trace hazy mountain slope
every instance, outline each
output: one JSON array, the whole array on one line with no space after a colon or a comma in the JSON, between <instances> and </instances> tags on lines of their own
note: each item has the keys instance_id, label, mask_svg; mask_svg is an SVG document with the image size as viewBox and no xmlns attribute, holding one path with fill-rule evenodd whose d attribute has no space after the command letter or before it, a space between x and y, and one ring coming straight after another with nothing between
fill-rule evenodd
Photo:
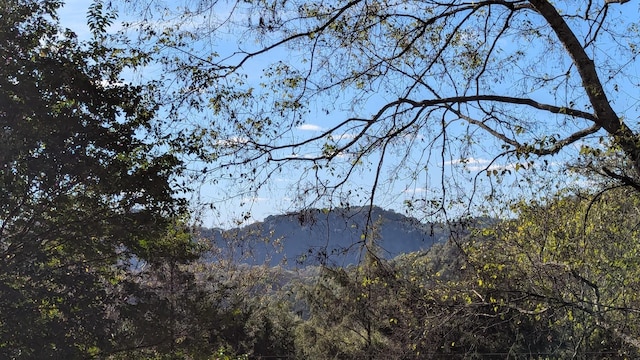
<instances>
[{"instance_id":1,"label":"hazy mountain slope","mask_svg":"<svg viewBox=\"0 0 640 360\"><path fill-rule=\"evenodd\" d=\"M424 224L415 219L376 207L371 209L362 207L355 207L346 209L335 209L331 211L313 210L268 217L263 221L240 228L226 231L203 229L202 236L212 240L215 250L209 255L212 259L219 258L252 264L261 264L266 263L272 266L281 264L287 267L316 264L330 264L342 266L357 263L364 253L363 235L367 227L373 230L377 255L386 258L392 258L400 254L426 249L448 237L448 231L441 224Z\"/></svg>"}]
</instances>

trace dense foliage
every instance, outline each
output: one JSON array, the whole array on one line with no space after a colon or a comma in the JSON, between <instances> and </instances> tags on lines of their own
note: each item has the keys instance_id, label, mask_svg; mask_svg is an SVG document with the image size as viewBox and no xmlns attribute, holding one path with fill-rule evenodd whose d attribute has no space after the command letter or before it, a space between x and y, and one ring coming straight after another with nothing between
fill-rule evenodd
<instances>
[{"instance_id":1,"label":"dense foliage","mask_svg":"<svg viewBox=\"0 0 640 360\"><path fill-rule=\"evenodd\" d=\"M166 281L172 271L165 266L165 281L153 280L156 290L170 294L173 310L156 319L171 329L172 342L135 352L136 356L160 357L166 353L183 358L206 359L213 356L296 359L371 359L394 358L411 359L434 358L450 359L523 358L631 359L638 356L636 317L638 311L635 243L638 223L638 195L625 189L615 189L599 194L564 194L539 203L517 205L518 217L477 229L470 235L450 238L448 242L434 245L430 250L402 255L386 261L371 253L362 265L345 268L310 267L295 271L277 267L249 266L221 260L176 267L173 281ZM618 242L615 238L625 238L624 247Z\"/></svg>"},{"instance_id":2,"label":"dense foliage","mask_svg":"<svg viewBox=\"0 0 640 360\"><path fill-rule=\"evenodd\" d=\"M121 72L137 60L119 49L106 47L98 38L81 44L75 34L58 26L56 18L57 1L2 0L0 4L0 191L0 300L0 352L4 358L58 359L84 358L128 346L125 340L128 301L132 261L139 262L163 255L163 246L171 243L186 250L190 245L184 241L178 246L176 241L160 242L170 228L180 228L176 221L183 214L184 204L177 196L172 183L181 168L180 161L143 137L152 125L157 107L145 87L120 83ZM107 22L96 12L94 20Z\"/></svg>"},{"instance_id":3,"label":"dense foliage","mask_svg":"<svg viewBox=\"0 0 640 360\"><path fill-rule=\"evenodd\" d=\"M469 234L434 245L430 250L402 255L386 261L370 253L362 264L345 268L309 267L296 271L273 267L239 265L229 262L193 264L182 269L197 275L191 291L177 292L181 298L177 302L181 317L177 321L180 355L203 359L219 350L228 355L290 359L424 359L477 359L500 358L531 359L631 359L640 356L638 320L638 258L637 251L640 199L633 189L615 188L599 193L559 194L536 203L514 205L515 218L477 227Z\"/></svg>"}]
</instances>

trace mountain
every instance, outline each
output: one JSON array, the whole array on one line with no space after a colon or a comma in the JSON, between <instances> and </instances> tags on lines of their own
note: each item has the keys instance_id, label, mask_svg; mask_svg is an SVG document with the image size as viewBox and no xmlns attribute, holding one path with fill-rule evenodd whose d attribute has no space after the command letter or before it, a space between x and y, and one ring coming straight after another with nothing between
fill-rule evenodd
<instances>
[{"instance_id":1,"label":"mountain","mask_svg":"<svg viewBox=\"0 0 640 360\"><path fill-rule=\"evenodd\" d=\"M202 229L201 236L211 241L212 249L206 256L209 261L226 260L254 265L265 264L272 266L280 265L290 268L322 264L345 266L358 263L363 257L366 249L372 249L377 256L389 259L401 254L428 249L434 244L446 240L449 235L449 227L439 224L425 224L413 218L377 207L352 207L327 210L312 209L299 212L270 216L263 221L240 228L225 231L217 229ZM372 243L367 239L373 239L374 246L365 246L365 242ZM368 238L364 236L368 227L370 229Z\"/></svg>"}]
</instances>

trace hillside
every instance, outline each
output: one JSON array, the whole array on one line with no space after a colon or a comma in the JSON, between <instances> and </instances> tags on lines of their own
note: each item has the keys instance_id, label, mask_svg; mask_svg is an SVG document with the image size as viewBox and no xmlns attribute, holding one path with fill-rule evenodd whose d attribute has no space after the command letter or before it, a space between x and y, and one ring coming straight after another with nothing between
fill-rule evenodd
<instances>
[{"instance_id":1,"label":"hillside","mask_svg":"<svg viewBox=\"0 0 640 360\"><path fill-rule=\"evenodd\" d=\"M442 224L424 224L413 218L374 206L369 213L369 207L336 208L330 211L313 209L301 212L270 216L263 221L240 228L224 231L216 229L202 229L202 236L210 240L214 248L207 256L212 260L218 258L255 265L260 264L267 264L271 266L282 265L289 268L311 265L326 264L344 266L357 263L365 252L363 237L368 224L373 229L376 255L389 259L401 254L427 249L448 237L448 231Z\"/></svg>"}]
</instances>

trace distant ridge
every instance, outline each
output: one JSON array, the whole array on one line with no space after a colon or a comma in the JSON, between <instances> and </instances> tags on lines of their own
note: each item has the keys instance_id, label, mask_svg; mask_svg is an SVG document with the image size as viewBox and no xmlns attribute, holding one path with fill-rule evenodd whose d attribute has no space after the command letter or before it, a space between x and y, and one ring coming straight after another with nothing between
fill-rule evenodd
<instances>
[{"instance_id":1,"label":"distant ridge","mask_svg":"<svg viewBox=\"0 0 640 360\"><path fill-rule=\"evenodd\" d=\"M202 229L201 236L210 240L214 248L206 257L210 260L227 260L254 265L282 266L292 268L323 264L345 266L358 263L364 254L364 236L368 222L377 246L373 249L378 256L389 259L401 254L424 250L439 242L445 241L449 237L448 228L441 224L426 224L407 216L377 207L351 207L328 210L312 209L280 215L269 216L264 221L238 228L225 231L217 229Z\"/></svg>"}]
</instances>

